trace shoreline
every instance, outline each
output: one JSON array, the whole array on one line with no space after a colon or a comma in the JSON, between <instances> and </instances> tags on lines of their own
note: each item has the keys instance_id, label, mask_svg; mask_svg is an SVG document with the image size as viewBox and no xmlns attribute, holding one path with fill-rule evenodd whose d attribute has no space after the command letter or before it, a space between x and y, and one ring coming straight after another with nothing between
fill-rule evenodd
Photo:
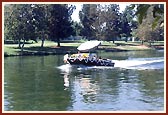
<instances>
[{"instance_id":1,"label":"shoreline","mask_svg":"<svg viewBox=\"0 0 168 115\"><path fill-rule=\"evenodd\" d=\"M50 51L23 51L23 54L20 53L16 54L9 54L6 52L4 52L4 57L8 57L21 56L40 56L55 55L64 55L68 53L68 54L72 54L77 53L78 50L75 50L73 51L61 49L62 50L58 49L60 50ZM143 51L147 50L145 51L152 50L164 50L164 47L151 47L153 48L145 47L146 48L139 46L134 46L132 50L130 49L128 50L122 47L112 48L99 48L98 51L104 51L108 53L113 52L121 52L136 51Z\"/></svg>"}]
</instances>

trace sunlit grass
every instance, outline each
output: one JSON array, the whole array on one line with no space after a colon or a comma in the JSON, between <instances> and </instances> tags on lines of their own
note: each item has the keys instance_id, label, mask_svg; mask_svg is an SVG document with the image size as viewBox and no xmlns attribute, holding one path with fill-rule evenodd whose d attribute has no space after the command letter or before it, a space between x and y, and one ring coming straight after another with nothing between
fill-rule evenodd
<instances>
[{"instance_id":1,"label":"sunlit grass","mask_svg":"<svg viewBox=\"0 0 168 115\"><path fill-rule=\"evenodd\" d=\"M10 47L4 46L4 54L7 55L19 55L19 53L17 53L21 50L19 49L14 48L16 47L11 47L10 45Z\"/></svg>"}]
</instances>

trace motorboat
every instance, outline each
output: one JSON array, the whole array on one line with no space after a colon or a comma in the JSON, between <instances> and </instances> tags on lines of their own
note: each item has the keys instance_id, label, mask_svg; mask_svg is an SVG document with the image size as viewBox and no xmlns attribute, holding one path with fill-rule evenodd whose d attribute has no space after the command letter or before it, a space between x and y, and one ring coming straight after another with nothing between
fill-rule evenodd
<instances>
[{"instance_id":1,"label":"motorboat","mask_svg":"<svg viewBox=\"0 0 168 115\"><path fill-rule=\"evenodd\" d=\"M68 55L69 54L64 55L64 62L67 63L74 65L78 65L93 66L110 66L114 67L114 65L115 63L110 59L103 58L99 57L94 53L80 53L83 52L89 52L94 49L96 49L100 44L101 46L101 41L88 41L82 44L77 48L79 51L80 52L76 54Z\"/></svg>"}]
</instances>

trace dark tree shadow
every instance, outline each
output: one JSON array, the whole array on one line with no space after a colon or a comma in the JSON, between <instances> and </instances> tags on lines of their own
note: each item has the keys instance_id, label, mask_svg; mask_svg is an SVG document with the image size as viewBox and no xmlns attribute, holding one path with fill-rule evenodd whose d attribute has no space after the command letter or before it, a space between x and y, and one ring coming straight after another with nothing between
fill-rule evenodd
<instances>
[{"instance_id":1,"label":"dark tree shadow","mask_svg":"<svg viewBox=\"0 0 168 115\"><path fill-rule=\"evenodd\" d=\"M77 47L70 46L66 46L54 47L55 46L51 47L44 47L42 48L39 46L35 47L25 47L23 51L24 52L18 51L16 52L23 55L47 55L54 54L52 55L57 54L64 54L69 53L69 54L73 53L77 53ZM20 48L16 48L14 49L18 49Z\"/></svg>"}]
</instances>

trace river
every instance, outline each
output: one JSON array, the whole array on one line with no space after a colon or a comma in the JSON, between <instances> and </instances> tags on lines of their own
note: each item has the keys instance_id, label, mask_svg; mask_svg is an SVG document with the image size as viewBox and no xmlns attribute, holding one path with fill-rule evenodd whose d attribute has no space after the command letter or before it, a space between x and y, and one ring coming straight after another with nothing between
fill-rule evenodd
<instances>
[{"instance_id":1,"label":"river","mask_svg":"<svg viewBox=\"0 0 168 115\"><path fill-rule=\"evenodd\" d=\"M4 111L164 111L164 102L165 104L164 95L164 88L165 84L164 79L164 50L151 50L149 51L140 51L118 52L104 52L102 51L97 54L103 57L112 59L115 63L115 67L85 67L68 65L63 63L63 55L38 56L8 57L4 57L4 93L3 95L4 99L3 101Z\"/></svg>"}]
</instances>

